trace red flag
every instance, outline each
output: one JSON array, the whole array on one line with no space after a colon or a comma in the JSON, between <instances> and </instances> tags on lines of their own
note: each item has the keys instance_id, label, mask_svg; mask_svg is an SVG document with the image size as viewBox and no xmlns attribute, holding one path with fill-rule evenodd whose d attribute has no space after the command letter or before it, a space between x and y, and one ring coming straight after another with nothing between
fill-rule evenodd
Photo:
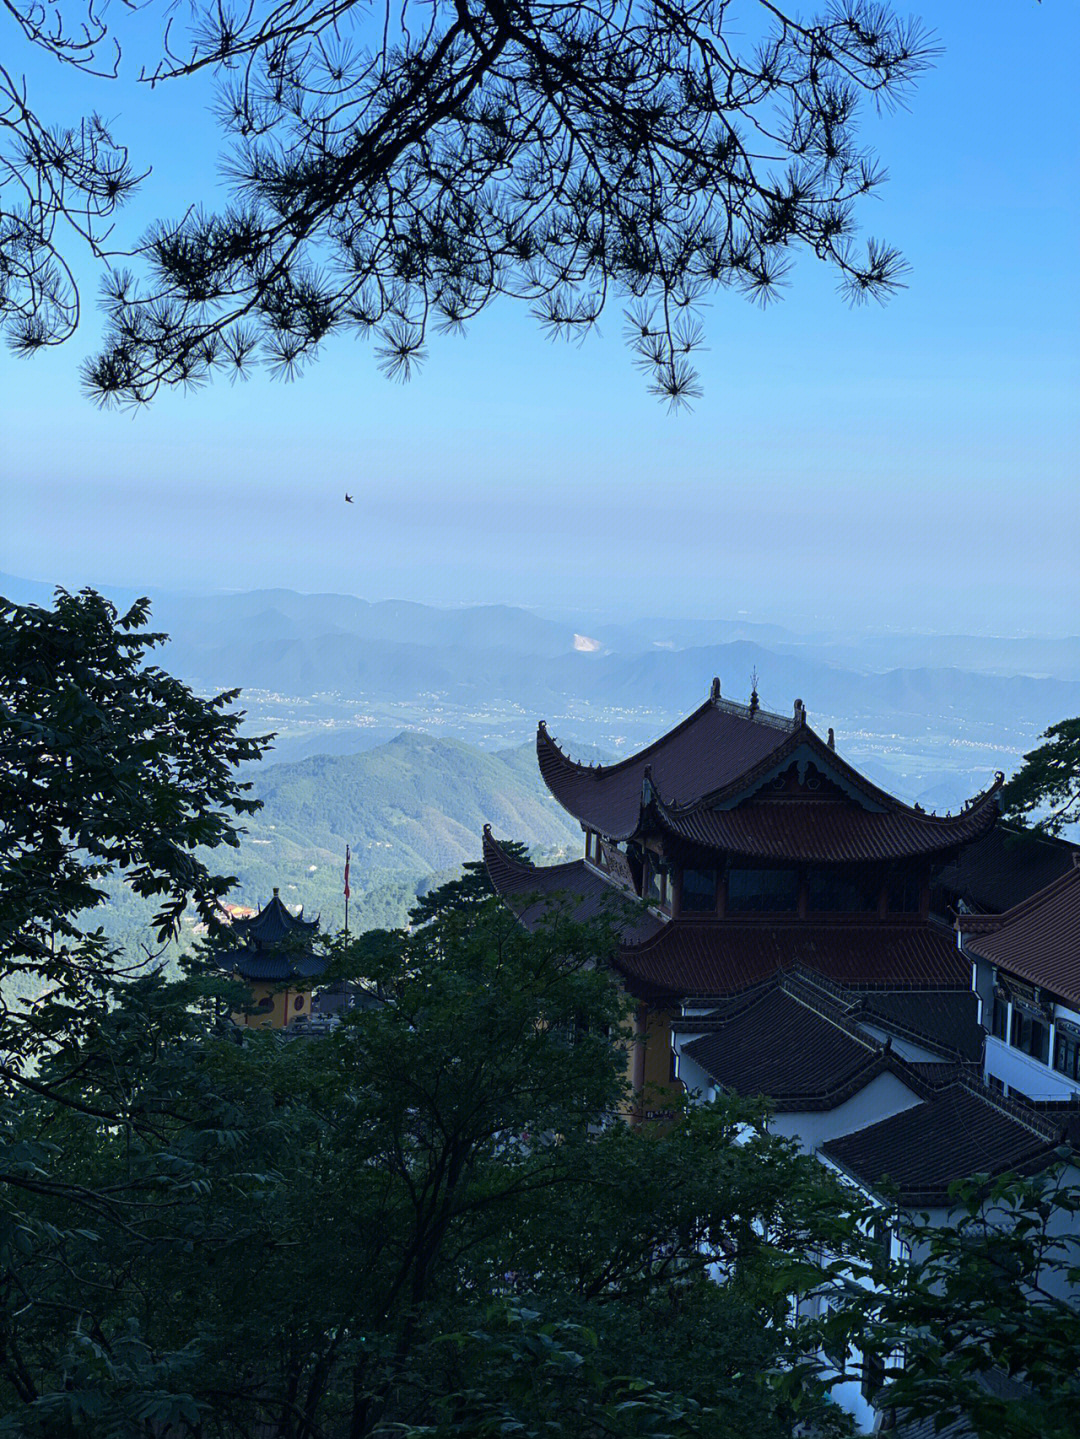
<instances>
[{"instance_id":1,"label":"red flag","mask_svg":"<svg viewBox=\"0 0 1080 1439\"><path fill-rule=\"evenodd\" d=\"M347 901L350 897L349 875L350 871L350 849L347 844L344 874L344 897Z\"/></svg>"}]
</instances>

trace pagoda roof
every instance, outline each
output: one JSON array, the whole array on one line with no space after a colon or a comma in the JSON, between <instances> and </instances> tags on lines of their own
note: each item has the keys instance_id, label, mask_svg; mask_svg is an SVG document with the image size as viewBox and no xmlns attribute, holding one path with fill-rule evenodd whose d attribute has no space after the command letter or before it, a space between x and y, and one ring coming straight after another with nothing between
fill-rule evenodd
<instances>
[{"instance_id":1,"label":"pagoda roof","mask_svg":"<svg viewBox=\"0 0 1080 1439\"><path fill-rule=\"evenodd\" d=\"M581 823L613 839L625 839L636 832L640 815L643 783L648 766L656 790L673 801L695 799L708 792L722 790L773 755L794 732L795 721L727 701L710 699L666 734L630 758L608 766L585 766L570 759L550 736L543 720L538 726L537 749L540 772L552 795Z\"/></svg>"},{"instance_id":2,"label":"pagoda roof","mask_svg":"<svg viewBox=\"0 0 1080 1439\"><path fill-rule=\"evenodd\" d=\"M1080 1008L1080 864L1038 892L998 916L961 916L957 922L959 930L967 936L965 950L989 961L1013 975L1053 992L1074 1007Z\"/></svg>"},{"instance_id":3,"label":"pagoda roof","mask_svg":"<svg viewBox=\"0 0 1080 1439\"><path fill-rule=\"evenodd\" d=\"M734 995L783 972L799 968L812 969L834 983L857 989L964 989L970 986L970 966L957 948L952 933L912 916L879 921L842 917L813 921L769 917L758 919L683 918L667 923L652 937L636 943L622 943L614 962L632 992L646 998Z\"/></svg>"},{"instance_id":4,"label":"pagoda roof","mask_svg":"<svg viewBox=\"0 0 1080 1439\"><path fill-rule=\"evenodd\" d=\"M574 921L581 922L605 916L614 921L625 939L642 940L656 933L664 923L634 896L626 894L587 866L584 860L537 868L512 857L499 845L486 824L483 834L483 858L493 886L527 928L536 928L554 902L565 902Z\"/></svg>"},{"instance_id":5,"label":"pagoda roof","mask_svg":"<svg viewBox=\"0 0 1080 1439\"><path fill-rule=\"evenodd\" d=\"M329 962L327 957L308 952L295 953L285 950L267 951L243 948L236 950L219 952L216 957L220 967L235 974L248 981L259 982L273 982L314 978L325 972Z\"/></svg>"},{"instance_id":6,"label":"pagoda roof","mask_svg":"<svg viewBox=\"0 0 1080 1439\"><path fill-rule=\"evenodd\" d=\"M302 908L299 915L293 915L280 899L279 892L275 887L272 897L253 918L233 919L232 926L234 933L246 943L258 946L282 944L285 940L295 937L310 937L317 931L319 919L304 920Z\"/></svg>"},{"instance_id":7,"label":"pagoda roof","mask_svg":"<svg viewBox=\"0 0 1080 1439\"><path fill-rule=\"evenodd\" d=\"M900 859L939 853L986 835L996 821L1003 776L956 815L936 816L906 805L868 780L809 727L801 701L796 702L791 720L722 699L715 695L672 730L636 755L611 766L579 765L562 751L541 721L536 738L541 775L554 797L583 825L617 841L657 830L693 845L762 860L824 862ZM802 777L810 763L830 783L828 791L779 796L767 787L794 764Z\"/></svg>"},{"instance_id":8,"label":"pagoda roof","mask_svg":"<svg viewBox=\"0 0 1080 1439\"><path fill-rule=\"evenodd\" d=\"M943 867L936 880L938 887L964 901L967 906L981 912L1000 913L1021 903L1070 871L1080 856L1080 845L1000 821L989 833L963 848L957 858Z\"/></svg>"},{"instance_id":9,"label":"pagoda roof","mask_svg":"<svg viewBox=\"0 0 1080 1439\"><path fill-rule=\"evenodd\" d=\"M1033 1172L1053 1161L1063 1134L1060 1121L1002 1098L974 1079L966 1078L946 1086L920 1104L821 1146L821 1154L866 1188L879 1193L895 1187L901 1204L947 1205L950 1184L980 1173L991 1177L1010 1171Z\"/></svg>"},{"instance_id":10,"label":"pagoda roof","mask_svg":"<svg viewBox=\"0 0 1080 1439\"><path fill-rule=\"evenodd\" d=\"M652 807L661 830L690 843L760 860L821 863L890 860L923 856L962 845L987 834L998 818L998 782L956 815L932 816L891 799L887 809L868 810L834 799L752 799L734 808L716 808L708 797L686 806L670 806L656 798Z\"/></svg>"}]
</instances>

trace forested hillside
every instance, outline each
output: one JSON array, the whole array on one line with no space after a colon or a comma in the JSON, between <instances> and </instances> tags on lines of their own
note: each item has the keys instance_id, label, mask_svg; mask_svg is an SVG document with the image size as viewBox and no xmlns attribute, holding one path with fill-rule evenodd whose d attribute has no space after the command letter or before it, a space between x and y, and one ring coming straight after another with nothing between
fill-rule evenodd
<instances>
[{"instance_id":1,"label":"forested hillside","mask_svg":"<svg viewBox=\"0 0 1080 1439\"><path fill-rule=\"evenodd\" d=\"M238 897L251 904L268 896L275 882L288 902L303 902L310 912L340 910L342 866L346 843L352 847L352 890L373 889L390 881L416 880L478 858L483 825L490 822L496 831L544 852L580 845L580 830L542 787L532 746L488 754L458 741L405 732L391 742L360 754L325 756L266 768L255 784L265 807L247 824L248 834L237 857Z\"/></svg>"},{"instance_id":2,"label":"forested hillside","mask_svg":"<svg viewBox=\"0 0 1080 1439\"><path fill-rule=\"evenodd\" d=\"M498 834L523 841L538 854L557 857L580 851L580 830L542 787L532 745L490 754L458 741L405 732L389 743L359 754L312 757L301 762L253 768L252 779L265 807L245 821L246 833L238 850L219 850L214 857L215 868L238 876L231 900L257 908L277 885L289 906L303 905L308 915L320 915L325 928L338 929L343 921L343 865L346 844L352 849L350 928L354 930L400 925L433 876L443 877L479 854L483 824L490 823ZM131 950L148 941L151 907L118 884L112 885L113 901L95 916L110 935Z\"/></svg>"}]
</instances>

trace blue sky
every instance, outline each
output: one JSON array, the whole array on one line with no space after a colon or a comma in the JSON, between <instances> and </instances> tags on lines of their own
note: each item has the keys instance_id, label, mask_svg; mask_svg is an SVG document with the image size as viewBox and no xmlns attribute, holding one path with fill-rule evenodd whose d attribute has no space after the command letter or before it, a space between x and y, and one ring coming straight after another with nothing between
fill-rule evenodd
<instances>
[{"instance_id":1,"label":"blue sky","mask_svg":"<svg viewBox=\"0 0 1080 1439\"><path fill-rule=\"evenodd\" d=\"M0 356L6 490L0 569L44 580L199 590L279 585L448 604L497 601L588 613L736 614L798 626L1064 633L1080 630L1079 382L1080 378L1080 184L1075 57L1080 47L1080 9L1070 0L937 0L921 10L946 50L904 110L867 119L891 181L862 210L863 232L899 245L913 268L908 288L883 308L848 309L824 269L803 256L784 300L763 313L734 295L718 294L706 314L705 395L691 414L671 416L649 396L623 345L617 307L580 349L547 342L526 313L496 306L461 339L436 340L421 375L405 388L384 381L363 344L336 340L299 383L220 384L194 396L165 395L139 416L98 413L79 394L77 366L96 338L91 280L85 328L67 348L28 362ZM190 90L94 90L38 63L31 72L39 107L62 119L96 104L155 171L117 238L132 239L150 216L216 200L213 127Z\"/></svg>"}]
</instances>

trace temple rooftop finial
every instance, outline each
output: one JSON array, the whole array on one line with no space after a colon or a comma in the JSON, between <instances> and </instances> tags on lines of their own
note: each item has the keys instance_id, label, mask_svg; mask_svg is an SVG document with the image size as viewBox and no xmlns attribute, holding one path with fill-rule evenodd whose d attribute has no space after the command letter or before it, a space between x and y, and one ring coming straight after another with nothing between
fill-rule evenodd
<instances>
[{"instance_id":1,"label":"temple rooftop finial","mask_svg":"<svg viewBox=\"0 0 1080 1439\"><path fill-rule=\"evenodd\" d=\"M718 702L721 697L721 683L719 677L713 677L710 689L710 700L714 703Z\"/></svg>"},{"instance_id":2,"label":"temple rooftop finial","mask_svg":"<svg viewBox=\"0 0 1080 1439\"><path fill-rule=\"evenodd\" d=\"M796 698L794 702L794 717L797 727L803 727L806 725L807 721L806 707L801 698Z\"/></svg>"},{"instance_id":3,"label":"temple rooftop finial","mask_svg":"<svg viewBox=\"0 0 1080 1439\"><path fill-rule=\"evenodd\" d=\"M751 716L756 714L760 706L757 686L758 684L758 677L756 668L752 671L751 680L752 687L749 705L749 709Z\"/></svg>"}]
</instances>

